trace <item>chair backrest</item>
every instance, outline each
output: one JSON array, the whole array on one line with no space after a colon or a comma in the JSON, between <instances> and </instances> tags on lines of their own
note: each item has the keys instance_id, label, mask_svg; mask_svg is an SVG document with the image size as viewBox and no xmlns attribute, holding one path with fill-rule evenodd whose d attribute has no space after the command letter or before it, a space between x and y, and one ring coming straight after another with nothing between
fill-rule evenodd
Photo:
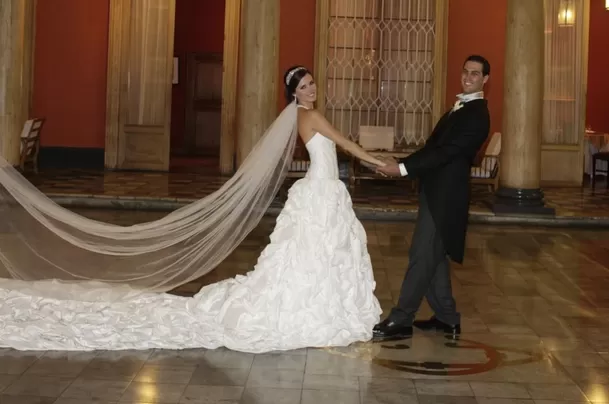
<instances>
[{"instance_id":1,"label":"chair backrest","mask_svg":"<svg viewBox=\"0 0 609 404\"><path fill-rule=\"evenodd\" d=\"M494 171L497 165L498 159L501 152L501 132L495 132L491 137L490 141L489 141L485 150L484 156L480 164L483 169L491 171Z\"/></svg>"},{"instance_id":2,"label":"chair backrest","mask_svg":"<svg viewBox=\"0 0 609 404\"><path fill-rule=\"evenodd\" d=\"M395 131L394 127L384 126L360 126L358 136L358 142L361 147L366 150L384 150L391 151L394 149L395 135Z\"/></svg>"},{"instance_id":3,"label":"chair backrest","mask_svg":"<svg viewBox=\"0 0 609 404\"><path fill-rule=\"evenodd\" d=\"M35 118L26 121L23 128L22 132L20 136L21 140L20 151L22 157L26 157L30 155L35 152L39 145L40 137L41 130L44 122L44 118Z\"/></svg>"},{"instance_id":4,"label":"chair backrest","mask_svg":"<svg viewBox=\"0 0 609 404\"><path fill-rule=\"evenodd\" d=\"M487 144L484 155L488 156L496 156L500 155L501 149L501 134L500 132L496 132L491 135L491 138Z\"/></svg>"}]
</instances>

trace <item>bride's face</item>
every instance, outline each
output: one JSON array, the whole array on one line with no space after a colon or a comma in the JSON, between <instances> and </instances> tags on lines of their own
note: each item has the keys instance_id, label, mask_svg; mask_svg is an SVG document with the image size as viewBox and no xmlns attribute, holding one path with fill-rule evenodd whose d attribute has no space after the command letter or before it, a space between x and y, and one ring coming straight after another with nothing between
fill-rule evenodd
<instances>
[{"instance_id":1,"label":"bride's face","mask_svg":"<svg viewBox=\"0 0 609 404\"><path fill-rule=\"evenodd\" d=\"M309 73L302 78L297 87L295 91L295 95L297 99L300 103L311 103L315 102L317 97L316 90L316 84L313 78Z\"/></svg>"}]
</instances>

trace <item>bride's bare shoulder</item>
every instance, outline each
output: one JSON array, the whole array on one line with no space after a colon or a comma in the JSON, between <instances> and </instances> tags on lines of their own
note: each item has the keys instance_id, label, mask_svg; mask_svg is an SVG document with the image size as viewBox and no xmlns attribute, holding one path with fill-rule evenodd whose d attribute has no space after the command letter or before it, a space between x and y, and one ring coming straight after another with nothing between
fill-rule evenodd
<instances>
[{"instance_id":1,"label":"bride's bare shoulder","mask_svg":"<svg viewBox=\"0 0 609 404\"><path fill-rule=\"evenodd\" d=\"M299 108L299 122L313 126L322 120L325 121L326 119L320 111L316 109L309 109Z\"/></svg>"},{"instance_id":2,"label":"bride's bare shoulder","mask_svg":"<svg viewBox=\"0 0 609 404\"><path fill-rule=\"evenodd\" d=\"M318 110L312 109L299 108L298 123L299 134L305 144L315 135L315 122L317 122L320 116L323 117Z\"/></svg>"}]
</instances>

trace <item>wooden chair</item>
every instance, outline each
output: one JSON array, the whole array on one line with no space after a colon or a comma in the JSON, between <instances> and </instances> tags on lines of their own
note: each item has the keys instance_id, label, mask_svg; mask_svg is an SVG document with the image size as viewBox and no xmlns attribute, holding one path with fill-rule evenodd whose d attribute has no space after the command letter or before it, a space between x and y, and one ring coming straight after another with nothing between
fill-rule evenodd
<instances>
[{"instance_id":1,"label":"wooden chair","mask_svg":"<svg viewBox=\"0 0 609 404\"><path fill-rule=\"evenodd\" d=\"M486 147L484 154L479 165L473 166L471 169L471 174L472 184L479 184L488 185L489 191L494 192L498 189L500 172L500 162L499 158L501 150L501 133L497 132L492 135Z\"/></svg>"},{"instance_id":2,"label":"wooden chair","mask_svg":"<svg viewBox=\"0 0 609 404\"><path fill-rule=\"evenodd\" d=\"M299 159L292 161L287 174L287 178L303 178L305 175L310 165L310 160L303 160Z\"/></svg>"},{"instance_id":3,"label":"wooden chair","mask_svg":"<svg viewBox=\"0 0 609 404\"><path fill-rule=\"evenodd\" d=\"M42 118L34 118L36 119L31 119L25 122L20 138L21 142L20 147L20 161L19 166L21 171L25 172L26 164L31 164L35 173L38 173L38 160L40 148L40 134L45 120Z\"/></svg>"},{"instance_id":4,"label":"wooden chair","mask_svg":"<svg viewBox=\"0 0 609 404\"><path fill-rule=\"evenodd\" d=\"M388 126L360 126L358 133L358 144L365 150L376 157L383 158L389 157L397 159L406 157L413 153L416 149L403 147L395 144L395 128ZM403 180L407 180L411 182L412 191L416 190L417 183L409 177L384 177L367 168L357 159L351 156L349 167L349 186L351 191L363 180L390 180L394 181Z\"/></svg>"},{"instance_id":5,"label":"wooden chair","mask_svg":"<svg viewBox=\"0 0 609 404\"><path fill-rule=\"evenodd\" d=\"M592 155L592 171L591 186L594 190L596 182L597 172L603 172L606 176L607 179L606 184L606 188L609 189L609 151L602 152L598 152ZM608 167L606 170L597 168L597 161L605 161L608 163Z\"/></svg>"}]
</instances>

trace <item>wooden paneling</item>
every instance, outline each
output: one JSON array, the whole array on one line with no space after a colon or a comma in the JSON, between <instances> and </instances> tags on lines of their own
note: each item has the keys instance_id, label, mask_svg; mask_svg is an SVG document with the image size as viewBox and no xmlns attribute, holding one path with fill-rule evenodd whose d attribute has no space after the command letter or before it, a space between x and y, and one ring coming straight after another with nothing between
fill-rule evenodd
<instances>
[{"instance_id":1,"label":"wooden paneling","mask_svg":"<svg viewBox=\"0 0 609 404\"><path fill-rule=\"evenodd\" d=\"M175 15L175 0L111 0L110 9L110 31L108 65L107 120L106 131L106 167L122 169L169 170L169 159L171 92L173 69L173 46Z\"/></svg>"},{"instance_id":2,"label":"wooden paneling","mask_svg":"<svg viewBox=\"0 0 609 404\"><path fill-rule=\"evenodd\" d=\"M187 88L185 134L184 142L187 155L214 156L219 155L221 133L222 95L223 62L221 54L209 53L194 53L187 56Z\"/></svg>"},{"instance_id":3,"label":"wooden paneling","mask_svg":"<svg viewBox=\"0 0 609 404\"><path fill-rule=\"evenodd\" d=\"M553 183L559 183L565 185L580 185L582 180L583 164L582 154L579 145L570 146L568 145L542 145L541 160L542 184Z\"/></svg>"}]
</instances>

